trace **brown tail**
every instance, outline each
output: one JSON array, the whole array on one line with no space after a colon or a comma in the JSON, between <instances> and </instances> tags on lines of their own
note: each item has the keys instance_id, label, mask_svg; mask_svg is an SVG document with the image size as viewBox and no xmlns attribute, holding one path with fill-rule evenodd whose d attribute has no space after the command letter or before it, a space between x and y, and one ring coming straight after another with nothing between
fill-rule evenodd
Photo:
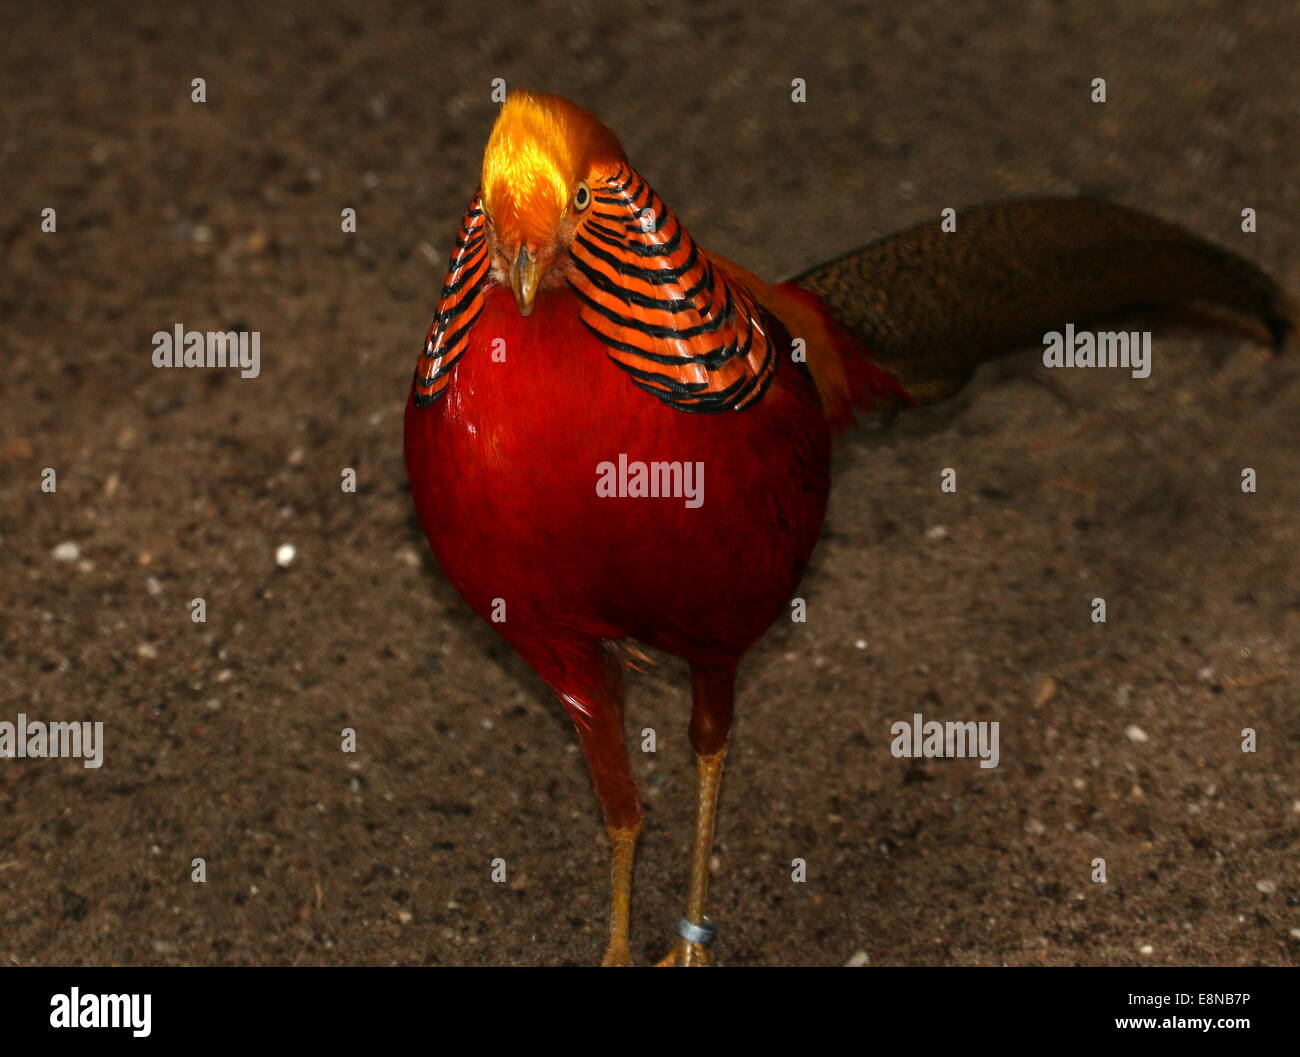
<instances>
[{"instance_id":1,"label":"brown tail","mask_svg":"<svg viewBox=\"0 0 1300 1057\"><path fill-rule=\"evenodd\" d=\"M1249 261L1177 227L1140 212L1104 202L1076 199L1043 199L982 205L958 212L955 232L943 232L937 222L920 225L880 240L813 269L791 283L818 298L836 321L864 344L872 360L897 379L915 404L941 400L958 390L981 363L1072 322L1081 327L1090 320L1134 308L1208 303L1244 316L1266 329L1274 345L1281 348L1293 325L1293 316L1278 285Z\"/></svg>"}]
</instances>

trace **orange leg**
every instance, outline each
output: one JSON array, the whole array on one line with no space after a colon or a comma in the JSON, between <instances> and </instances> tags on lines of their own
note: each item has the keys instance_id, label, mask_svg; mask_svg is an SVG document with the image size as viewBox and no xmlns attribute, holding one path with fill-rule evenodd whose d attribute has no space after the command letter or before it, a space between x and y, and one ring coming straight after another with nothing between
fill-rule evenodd
<instances>
[{"instance_id":1,"label":"orange leg","mask_svg":"<svg viewBox=\"0 0 1300 1057\"><path fill-rule=\"evenodd\" d=\"M586 679L574 679L571 667L562 689L553 683L579 734L611 843L611 885L612 889L609 942L602 964L606 966L630 966L629 924L634 853L643 822L643 813L630 767L624 739L621 671L616 657L594 645L585 659L591 662Z\"/></svg>"},{"instance_id":2,"label":"orange leg","mask_svg":"<svg viewBox=\"0 0 1300 1057\"><path fill-rule=\"evenodd\" d=\"M713 936L713 927L705 915L718 798L734 708L734 666L717 667L695 666L693 670L693 709L690 734L696 757L698 780L697 814L692 845L690 882L686 913L677 926L679 939L659 966L702 966L708 964L707 946Z\"/></svg>"},{"instance_id":3,"label":"orange leg","mask_svg":"<svg viewBox=\"0 0 1300 1057\"><path fill-rule=\"evenodd\" d=\"M636 843L639 833L639 827L632 829L609 828L611 844L611 886L612 892L609 941L602 965L608 967L632 966L629 938L629 927L633 863Z\"/></svg>"}]
</instances>

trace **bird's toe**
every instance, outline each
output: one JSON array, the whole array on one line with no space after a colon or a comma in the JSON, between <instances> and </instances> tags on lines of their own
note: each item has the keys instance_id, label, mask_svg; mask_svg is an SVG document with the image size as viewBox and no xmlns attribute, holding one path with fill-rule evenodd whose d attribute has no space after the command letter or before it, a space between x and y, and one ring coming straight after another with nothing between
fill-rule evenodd
<instances>
[{"instance_id":1,"label":"bird's toe","mask_svg":"<svg viewBox=\"0 0 1300 1057\"><path fill-rule=\"evenodd\" d=\"M663 959L656 963L657 967L700 967L710 965L706 947L680 938L674 945Z\"/></svg>"}]
</instances>

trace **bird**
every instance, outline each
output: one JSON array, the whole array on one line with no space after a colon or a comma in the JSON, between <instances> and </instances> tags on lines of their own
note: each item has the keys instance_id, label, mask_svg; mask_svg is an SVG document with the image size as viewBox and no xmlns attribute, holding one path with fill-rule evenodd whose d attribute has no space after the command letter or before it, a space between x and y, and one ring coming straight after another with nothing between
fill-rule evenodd
<instances>
[{"instance_id":1,"label":"bird","mask_svg":"<svg viewBox=\"0 0 1300 1057\"><path fill-rule=\"evenodd\" d=\"M580 739L609 840L611 894L605 966L631 966L630 925L634 854L645 818L623 735L625 648L642 644L687 662L692 696L688 733L696 764L697 790L686 902L661 966L709 965L715 926L706 914L714 829L741 659L788 609L821 532L830 488L832 446L862 415L891 417L954 396L982 363L1060 328L1142 308L1175 310L1281 348L1292 328L1293 309L1277 284L1252 263L1173 224L1124 206L1086 198L1012 200L961 209L954 224L924 222L774 284L699 245L594 113L558 96L515 89L503 101L487 139L477 186L463 214L406 403L404 459L417 517L447 581L549 687ZM695 473L699 502L682 496Z\"/></svg>"}]
</instances>

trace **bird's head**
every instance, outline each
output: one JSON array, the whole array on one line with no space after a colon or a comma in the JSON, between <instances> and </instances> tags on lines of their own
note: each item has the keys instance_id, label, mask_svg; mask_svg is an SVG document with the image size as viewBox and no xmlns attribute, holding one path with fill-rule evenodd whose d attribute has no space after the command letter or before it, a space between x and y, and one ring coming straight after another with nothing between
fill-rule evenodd
<instances>
[{"instance_id":1,"label":"bird's head","mask_svg":"<svg viewBox=\"0 0 1300 1057\"><path fill-rule=\"evenodd\" d=\"M484 154L481 187L494 279L510 285L522 316L530 315L537 290L563 284L570 267L568 249L591 206L596 183L626 161L618 139L589 112L561 98L545 94L514 92L505 101L493 128Z\"/></svg>"}]
</instances>

